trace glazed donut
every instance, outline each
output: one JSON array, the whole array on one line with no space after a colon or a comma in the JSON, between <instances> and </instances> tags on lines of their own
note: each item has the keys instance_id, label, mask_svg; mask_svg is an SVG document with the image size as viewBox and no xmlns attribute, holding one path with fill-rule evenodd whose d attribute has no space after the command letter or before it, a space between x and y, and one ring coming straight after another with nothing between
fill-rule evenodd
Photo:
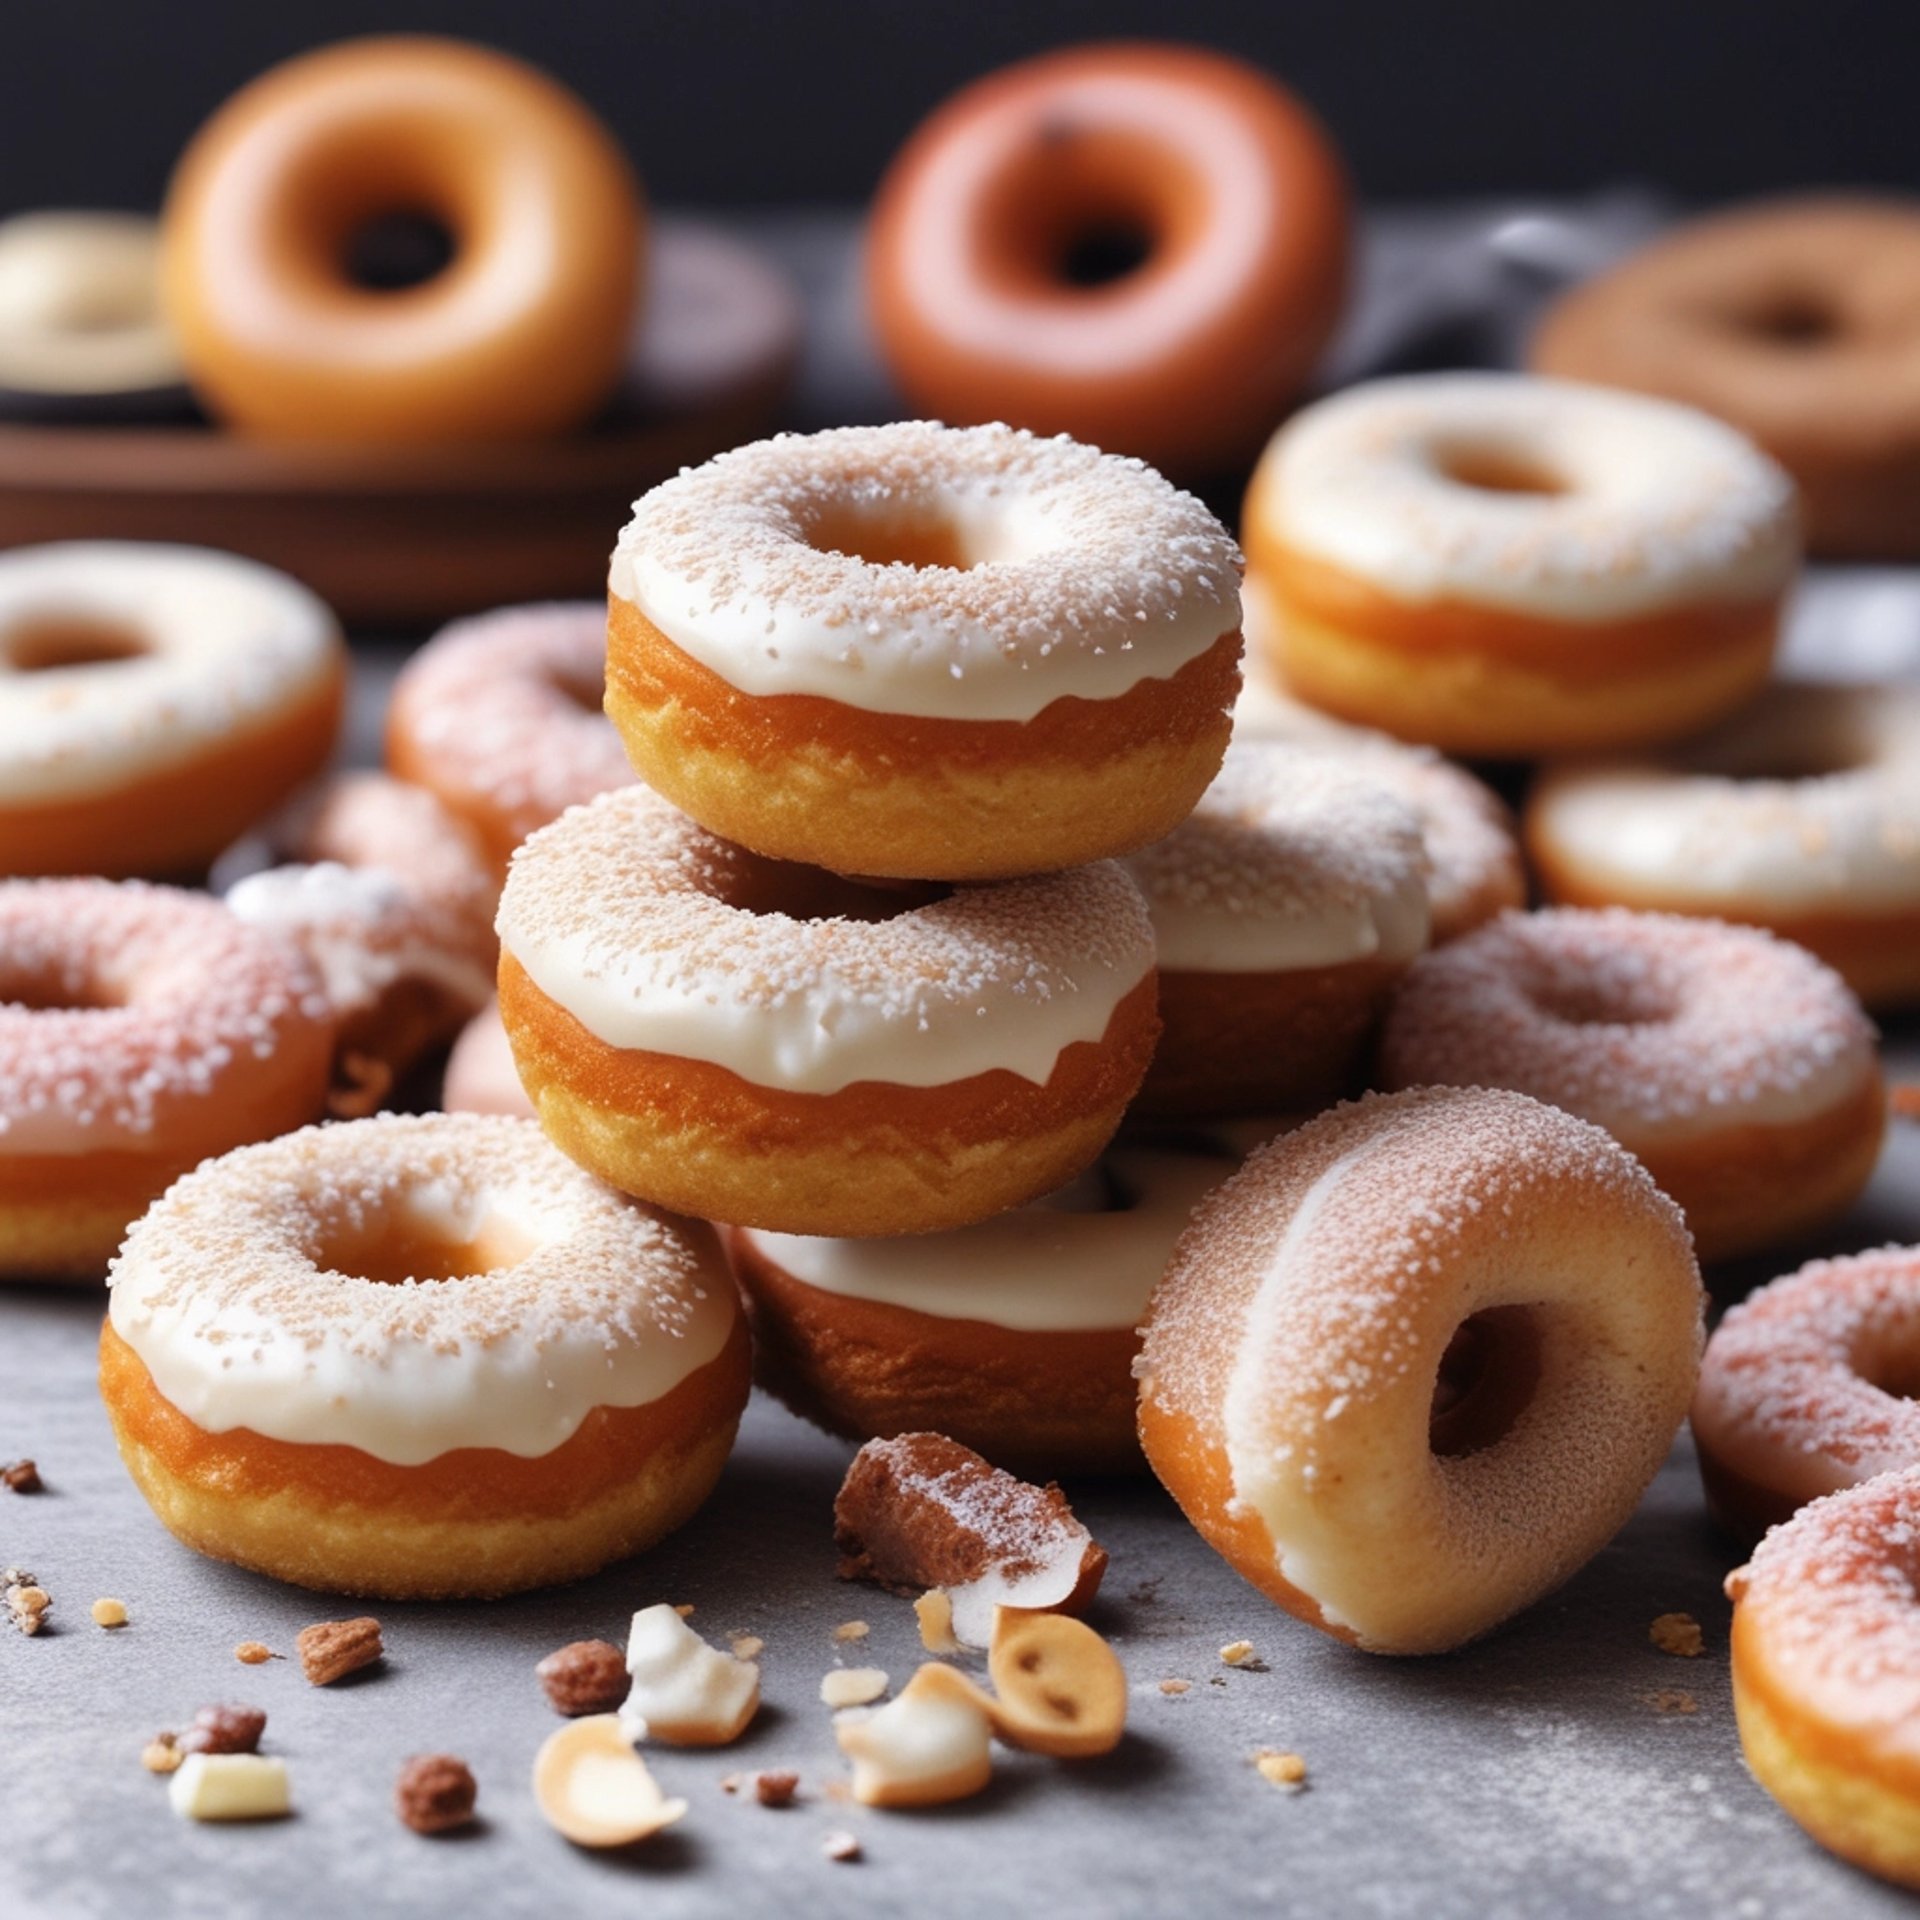
<instances>
[{"instance_id":1,"label":"glazed donut","mask_svg":"<svg viewBox=\"0 0 1920 1920\"><path fill-rule=\"evenodd\" d=\"M447 1111L507 1115L525 1118L536 1118L533 1103L520 1080L496 1001L492 1001L462 1029L451 1050L444 1075L441 1105Z\"/></svg>"},{"instance_id":2,"label":"glazed donut","mask_svg":"<svg viewBox=\"0 0 1920 1920\"><path fill-rule=\"evenodd\" d=\"M1920 382L1912 365L1920 340L1920 204L1910 200L1811 196L1762 203L1687 223L1564 297L1549 311L1532 344L1531 361L1540 371L1654 394L1700 407L1736 426L1780 462L1798 483L1810 547L1820 555L1892 559L1920 557Z\"/></svg>"},{"instance_id":3,"label":"glazed donut","mask_svg":"<svg viewBox=\"0 0 1920 1920\"><path fill-rule=\"evenodd\" d=\"M477 836L427 791L371 772L339 776L294 808L276 832L281 849L295 860L242 877L225 892L226 905L243 921L277 931L303 948L316 965L336 1021L335 1114L371 1111L419 1057L448 1040L491 999L498 950L491 924L498 897L494 869Z\"/></svg>"},{"instance_id":4,"label":"glazed donut","mask_svg":"<svg viewBox=\"0 0 1920 1920\"><path fill-rule=\"evenodd\" d=\"M1391 990L1428 939L1427 860L1415 812L1334 751L1275 741L1237 741L1194 813L1168 836L1125 862L1147 900L1156 938L1162 1035L1139 1098L1138 1112L1156 1116L1218 1116L1316 1108L1354 1090Z\"/></svg>"},{"instance_id":5,"label":"glazed donut","mask_svg":"<svg viewBox=\"0 0 1920 1920\"><path fill-rule=\"evenodd\" d=\"M1267 600L1274 664L1293 692L1339 716L1453 752L1517 757L1624 746L1683 735L1737 706L1766 680L1798 551L1791 482L1771 461L1721 423L1669 403L1526 376L1453 373L1379 380L1317 403L1280 430L1263 457L1247 496L1243 526L1251 570Z\"/></svg>"},{"instance_id":6,"label":"glazed donut","mask_svg":"<svg viewBox=\"0 0 1920 1920\"><path fill-rule=\"evenodd\" d=\"M226 421L250 433L364 443L511 438L576 427L602 404L621 376L638 288L642 220L637 183L615 140L578 100L544 75L500 53L451 40L396 35L349 41L278 65L230 99L191 141L170 183L163 218L163 295L197 394ZM378 221L420 215L445 231L453 257L438 273L399 290L355 279L353 248Z\"/></svg>"},{"instance_id":7,"label":"glazed donut","mask_svg":"<svg viewBox=\"0 0 1920 1920\"><path fill-rule=\"evenodd\" d=\"M1138 890L1115 863L974 890L878 890L762 859L705 832L650 790L636 786L602 796L532 836L514 856L500 907L500 1008L520 1076L550 1137L570 1156L626 1191L704 1218L784 1232L845 1235L936 1231L986 1218L1062 1185L1097 1156L1141 1081L1157 1032L1152 931Z\"/></svg>"},{"instance_id":8,"label":"glazed donut","mask_svg":"<svg viewBox=\"0 0 1920 1920\"><path fill-rule=\"evenodd\" d=\"M0 880L0 1232L0 1276L98 1282L129 1221L202 1157L312 1121L324 1107L333 1037L330 1012L309 962L286 942L245 926L210 897L131 882Z\"/></svg>"},{"instance_id":9,"label":"glazed donut","mask_svg":"<svg viewBox=\"0 0 1920 1920\"><path fill-rule=\"evenodd\" d=\"M1068 1188L1026 1207L951 1233L902 1239L832 1239L730 1229L725 1242L748 1303L759 1384L827 1431L860 1440L924 1431L940 1433L1012 1470L1033 1477L1139 1470L1132 1369L1138 1321L1196 1202L1234 1168L1233 1158L1143 1148L1115 1148Z\"/></svg>"},{"instance_id":10,"label":"glazed donut","mask_svg":"<svg viewBox=\"0 0 1920 1920\"><path fill-rule=\"evenodd\" d=\"M653 1543L693 1514L720 1474L747 1397L750 1361L743 1318L712 1232L631 1203L565 1161L528 1121L470 1115L382 1116L301 1131L224 1156L183 1179L133 1227L113 1267L100 1388L128 1471L169 1531L200 1552L308 1587L398 1599L484 1597L580 1578Z\"/></svg>"},{"instance_id":11,"label":"glazed donut","mask_svg":"<svg viewBox=\"0 0 1920 1920\"><path fill-rule=\"evenodd\" d=\"M1750 1542L1812 1500L1893 1470L1920 1467L1920 1408L1908 1394L1920 1345L1920 1248L1890 1247L1845 1258L1814 1261L1729 1309L1708 1343L1691 1417L1708 1504L1729 1531Z\"/></svg>"},{"instance_id":12,"label":"glazed donut","mask_svg":"<svg viewBox=\"0 0 1920 1920\"><path fill-rule=\"evenodd\" d=\"M1908 1887L1920 1887L1920 1749L1920 1600L1916 1600L1914 1542L1920 1535L1920 1470L1905 1469L1815 1501L1762 1540L1748 1565L1729 1576L1726 1589L1734 1604L1731 1644L1733 1698L1745 1759L1759 1783L1819 1844L1864 1869Z\"/></svg>"},{"instance_id":13,"label":"glazed donut","mask_svg":"<svg viewBox=\"0 0 1920 1920\"><path fill-rule=\"evenodd\" d=\"M1412 965L1395 996L1380 1041L1380 1080L1387 1087L1451 1084L1503 1087L1526 1093L1605 1128L1636 1156L1685 1213L1701 1260L1714 1261L1789 1241L1839 1217L1864 1188L1877 1160L1885 1125L1885 1100L1872 1027L1846 984L1810 954L1763 932L1705 920L1614 911L1553 910L1510 914Z\"/></svg>"},{"instance_id":14,"label":"glazed donut","mask_svg":"<svg viewBox=\"0 0 1920 1920\"><path fill-rule=\"evenodd\" d=\"M639 774L712 831L767 856L880 878L975 880L1048 872L1130 850L1172 830L1218 771L1239 671L1238 551L1208 511L1138 464L1006 429L903 423L760 441L668 482L641 500L612 557L606 704Z\"/></svg>"},{"instance_id":15,"label":"glazed donut","mask_svg":"<svg viewBox=\"0 0 1920 1920\"><path fill-rule=\"evenodd\" d=\"M405 665L395 683L386 724L386 761L396 776L428 788L481 834L502 873L511 852L529 833L598 793L633 783L635 777L616 732L602 711L607 640L606 612L597 602L505 608L444 627Z\"/></svg>"},{"instance_id":16,"label":"glazed donut","mask_svg":"<svg viewBox=\"0 0 1920 1920\"><path fill-rule=\"evenodd\" d=\"M1178 44L1126 43L1078 47L1022 62L968 86L925 122L891 165L875 200L867 238L867 301L880 346L916 410L962 423L1006 420L1042 433L1062 432L1191 477L1241 466L1307 381L1338 320L1347 290L1350 217L1344 172L1316 118L1273 78L1237 60Z\"/></svg>"},{"instance_id":17,"label":"glazed donut","mask_svg":"<svg viewBox=\"0 0 1920 1920\"><path fill-rule=\"evenodd\" d=\"M1920 688L1898 683L1852 686L1784 683L1768 688L1752 706L1707 734L1657 755L1547 770L1533 785L1524 812L1524 840L1544 891L1558 901L1708 915L1766 927L1820 955L1873 1007L1896 1007L1920 1001Z\"/></svg>"},{"instance_id":18,"label":"glazed donut","mask_svg":"<svg viewBox=\"0 0 1920 1920\"><path fill-rule=\"evenodd\" d=\"M345 694L345 650L337 626L322 603L290 578L237 556L178 546L90 542L19 548L0 558L0 874L189 877L326 763L339 729Z\"/></svg>"},{"instance_id":19,"label":"glazed donut","mask_svg":"<svg viewBox=\"0 0 1920 1920\"><path fill-rule=\"evenodd\" d=\"M1234 740L1291 740L1337 753L1370 781L1413 809L1418 818L1427 855L1431 945L1442 946L1527 900L1527 881L1512 813L1491 787L1430 749L1407 746L1373 730L1354 727L1299 703L1272 683L1256 658L1250 655L1234 721Z\"/></svg>"},{"instance_id":20,"label":"glazed donut","mask_svg":"<svg viewBox=\"0 0 1920 1920\"><path fill-rule=\"evenodd\" d=\"M158 231L154 221L135 214L87 211L25 213L0 222L0 414L33 419L103 421L184 413L189 403L179 348L159 304Z\"/></svg>"},{"instance_id":21,"label":"glazed donut","mask_svg":"<svg viewBox=\"0 0 1920 1920\"><path fill-rule=\"evenodd\" d=\"M1200 1205L1148 1310L1140 1368L1140 1433L1149 1463L1200 1532L1235 1569L1287 1611L1369 1652L1442 1652L1484 1633L1566 1580L1616 1533L1655 1474L1688 1407L1700 1350L1703 1295L1682 1217L1637 1163L1602 1130L1517 1094L1492 1090L1420 1089L1340 1106L1271 1144Z\"/></svg>"}]
</instances>

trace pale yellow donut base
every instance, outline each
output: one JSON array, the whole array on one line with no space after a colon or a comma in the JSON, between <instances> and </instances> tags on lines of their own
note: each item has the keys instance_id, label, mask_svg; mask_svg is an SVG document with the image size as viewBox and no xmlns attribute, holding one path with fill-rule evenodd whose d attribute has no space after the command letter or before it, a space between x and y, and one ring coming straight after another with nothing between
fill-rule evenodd
<instances>
[{"instance_id":1,"label":"pale yellow donut base","mask_svg":"<svg viewBox=\"0 0 1920 1920\"><path fill-rule=\"evenodd\" d=\"M15 1199L0 1206L0 1280L56 1281L98 1286L131 1221L144 1211L154 1195L144 1193L122 1199L85 1199L75 1196L44 1202Z\"/></svg>"}]
</instances>

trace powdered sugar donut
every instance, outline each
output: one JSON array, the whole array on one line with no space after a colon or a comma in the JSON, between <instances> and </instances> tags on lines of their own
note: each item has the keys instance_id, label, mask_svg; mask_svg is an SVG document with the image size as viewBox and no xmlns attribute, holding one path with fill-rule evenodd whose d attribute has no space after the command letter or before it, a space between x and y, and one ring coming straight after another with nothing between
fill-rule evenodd
<instances>
[{"instance_id":1,"label":"powdered sugar donut","mask_svg":"<svg viewBox=\"0 0 1920 1920\"><path fill-rule=\"evenodd\" d=\"M1734 1532L1752 1540L1811 1500L1893 1470L1920 1466L1920 1406L1904 1391L1920 1336L1920 1248L1891 1247L1846 1258L1814 1261L1729 1309L1709 1342L1691 1415L1703 1481L1716 1515Z\"/></svg>"},{"instance_id":2,"label":"powdered sugar donut","mask_svg":"<svg viewBox=\"0 0 1920 1920\"><path fill-rule=\"evenodd\" d=\"M1447 373L1374 381L1315 404L1279 431L1254 475L1243 520L1250 567L1271 605L1269 641L1282 678L1312 704L1405 738L1468 754L1521 756L1625 746L1684 735L1737 706L1766 680L1798 551L1792 482L1774 463L1733 430L1686 407L1602 389L1520 375Z\"/></svg>"},{"instance_id":3,"label":"powdered sugar donut","mask_svg":"<svg viewBox=\"0 0 1920 1920\"><path fill-rule=\"evenodd\" d=\"M763 854L871 876L969 881L1052 871L1140 846L1172 829L1219 769L1240 657L1237 549L1211 513L1140 464L1006 428L902 423L777 438L736 450L664 484L641 500L611 559L607 708L642 776L711 830Z\"/></svg>"},{"instance_id":4,"label":"powdered sugar donut","mask_svg":"<svg viewBox=\"0 0 1920 1920\"><path fill-rule=\"evenodd\" d=\"M205 1156L304 1124L323 1108L333 1036L330 1010L310 963L290 943L242 924L211 897L142 884L78 880L0 882L0 1242L0 1276L98 1281L127 1224L177 1177Z\"/></svg>"},{"instance_id":5,"label":"powdered sugar donut","mask_svg":"<svg viewBox=\"0 0 1920 1920\"><path fill-rule=\"evenodd\" d=\"M392 772L431 791L479 832L501 869L518 842L571 806L635 779L618 736L602 711L607 637L607 613L600 603L560 603L506 608L447 625L408 662L396 681L387 719L386 753Z\"/></svg>"},{"instance_id":6,"label":"powdered sugar donut","mask_svg":"<svg viewBox=\"0 0 1920 1920\"><path fill-rule=\"evenodd\" d=\"M196 1550L308 1586L398 1598L495 1595L582 1576L655 1540L692 1514L720 1472L747 1395L749 1357L737 1299L710 1230L633 1205L566 1161L525 1121L473 1115L383 1116L298 1132L212 1161L181 1181L134 1228L113 1267L111 1312L102 1340L102 1390L127 1467L165 1525Z\"/></svg>"},{"instance_id":7,"label":"powdered sugar donut","mask_svg":"<svg viewBox=\"0 0 1920 1920\"><path fill-rule=\"evenodd\" d=\"M1152 933L1139 892L1116 864L970 890L879 890L759 857L707 833L650 790L633 786L571 811L516 852L500 906L500 1007L519 1071L548 1133L572 1156L630 1192L703 1217L778 1231L843 1234L931 1231L979 1220L1062 1185L1099 1152L1139 1084L1157 1031Z\"/></svg>"},{"instance_id":8,"label":"powdered sugar donut","mask_svg":"<svg viewBox=\"0 0 1920 1920\"><path fill-rule=\"evenodd\" d=\"M1754 1777L1817 1842L1862 1868L1910 1887L1920 1887L1920 1634L1920 1605L1914 1582L1915 1541L1920 1538L1920 1469L1907 1468L1815 1501L1770 1533L1726 1585L1734 1604L1731 1644L1733 1693L1742 1746Z\"/></svg>"},{"instance_id":9,"label":"powdered sugar donut","mask_svg":"<svg viewBox=\"0 0 1920 1920\"><path fill-rule=\"evenodd\" d=\"M1428 936L1427 863L1418 817L1365 773L1331 752L1295 743L1246 741L1233 744L1218 777L1185 823L1126 862L1147 900L1156 935L1163 1033L1141 1094L1142 1113L1202 1116L1314 1108L1353 1089L1387 995Z\"/></svg>"},{"instance_id":10,"label":"powdered sugar donut","mask_svg":"<svg viewBox=\"0 0 1920 1920\"><path fill-rule=\"evenodd\" d=\"M1768 927L1827 959L1872 1006L1899 1006L1920 1001L1920 687L1898 683L1843 685L1779 683L1722 726L1660 755L1550 769L1535 783L1526 807L1524 835L1549 896L1576 905L1612 904L1714 916Z\"/></svg>"},{"instance_id":11,"label":"powdered sugar donut","mask_svg":"<svg viewBox=\"0 0 1920 1920\"><path fill-rule=\"evenodd\" d=\"M190 877L325 763L338 732L345 692L345 649L329 609L295 580L251 561L205 549L117 542L75 542L0 553L0 874Z\"/></svg>"},{"instance_id":12,"label":"powdered sugar donut","mask_svg":"<svg viewBox=\"0 0 1920 1920\"><path fill-rule=\"evenodd\" d=\"M1011 1469L1038 1477L1140 1468L1132 1374L1139 1320L1196 1202L1235 1168L1233 1156L1119 1146L1066 1188L1031 1205L946 1234L880 1239L835 1239L732 1229L725 1239L748 1302L760 1384L829 1431L862 1440L925 1431L943 1434Z\"/></svg>"},{"instance_id":13,"label":"powdered sugar donut","mask_svg":"<svg viewBox=\"0 0 1920 1920\"><path fill-rule=\"evenodd\" d=\"M1700 1348L1702 1293L1682 1217L1633 1159L1600 1129L1516 1093L1426 1088L1341 1106L1274 1142L1200 1205L1148 1310L1141 1363L1141 1438L1150 1464L1199 1530L1236 1569L1284 1608L1335 1636L1377 1653L1441 1652L1488 1630L1567 1579L1621 1526L1663 1460L1692 1393Z\"/></svg>"},{"instance_id":14,"label":"powdered sugar donut","mask_svg":"<svg viewBox=\"0 0 1920 1920\"><path fill-rule=\"evenodd\" d=\"M1566 909L1509 915L1415 964L1397 992L1382 1035L1379 1076L1387 1087L1445 1084L1509 1086L1602 1125L1634 1153L1685 1212L1703 1260L1752 1251L1812 1229L1845 1211L1871 1175L1884 1131L1884 1098L1872 1027L1844 982L1805 951L1755 930L1681 917Z\"/></svg>"},{"instance_id":15,"label":"powdered sugar donut","mask_svg":"<svg viewBox=\"0 0 1920 1920\"><path fill-rule=\"evenodd\" d=\"M445 1110L535 1117L533 1104L519 1077L496 1000L491 1002L463 1028L451 1051L445 1071L441 1103Z\"/></svg>"}]
</instances>

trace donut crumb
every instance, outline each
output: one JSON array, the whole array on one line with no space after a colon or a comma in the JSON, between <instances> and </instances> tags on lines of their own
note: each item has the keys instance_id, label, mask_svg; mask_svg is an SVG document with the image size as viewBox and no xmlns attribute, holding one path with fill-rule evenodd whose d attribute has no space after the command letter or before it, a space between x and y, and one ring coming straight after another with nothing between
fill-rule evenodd
<instances>
[{"instance_id":1,"label":"donut crumb","mask_svg":"<svg viewBox=\"0 0 1920 1920\"><path fill-rule=\"evenodd\" d=\"M1661 1652L1680 1657L1692 1658L1701 1656L1705 1650L1704 1637L1699 1623L1690 1614L1683 1612L1669 1612L1654 1619L1649 1628L1649 1640Z\"/></svg>"},{"instance_id":2,"label":"donut crumb","mask_svg":"<svg viewBox=\"0 0 1920 1920\"><path fill-rule=\"evenodd\" d=\"M1304 1759L1296 1753L1270 1749L1260 1749L1254 1755L1253 1764L1263 1779L1281 1791L1292 1793L1303 1791L1307 1781L1307 1768Z\"/></svg>"}]
</instances>

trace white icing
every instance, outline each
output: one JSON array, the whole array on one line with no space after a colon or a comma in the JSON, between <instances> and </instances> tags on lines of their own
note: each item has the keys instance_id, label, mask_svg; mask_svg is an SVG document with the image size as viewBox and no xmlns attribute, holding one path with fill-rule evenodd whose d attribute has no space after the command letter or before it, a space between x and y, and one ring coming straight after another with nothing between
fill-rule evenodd
<instances>
[{"instance_id":1,"label":"white icing","mask_svg":"<svg viewBox=\"0 0 1920 1920\"><path fill-rule=\"evenodd\" d=\"M735 1736L758 1706L759 1666L708 1645L672 1605L663 1603L638 1611L632 1616L627 1653L631 1689L619 1712L621 1729L632 1742L653 1738L676 1744L719 1744Z\"/></svg>"},{"instance_id":2,"label":"white icing","mask_svg":"<svg viewBox=\"0 0 1920 1920\"><path fill-rule=\"evenodd\" d=\"M1276 435L1254 480L1249 507L1268 537L1410 603L1459 602L1567 622L1615 621L1691 605L1762 602L1785 591L1800 557L1792 482L1780 468L1731 427L1673 402L1522 374L1450 373L1398 377L1358 386L1306 409ZM1507 463L1552 477L1557 492L1520 492L1465 484L1447 471L1454 464Z\"/></svg>"},{"instance_id":3,"label":"white icing","mask_svg":"<svg viewBox=\"0 0 1920 1920\"><path fill-rule=\"evenodd\" d=\"M883 1805L893 1796L910 1797L916 1789L936 1794L946 1785L983 1778L990 1766L991 1725L982 1707L957 1692L950 1694L916 1677L899 1697L874 1710L853 1710L836 1716L835 1739L853 1763L852 1790L857 1801Z\"/></svg>"},{"instance_id":4,"label":"white icing","mask_svg":"<svg viewBox=\"0 0 1920 1920\"><path fill-rule=\"evenodd\" d=\"M158 226L151 218L127 213L74 211L25 214L0 222L0 387L46 394L85 395L127 393L179 385L186 379L177 343L160 307Z\"/></svg>"},{"instance_id":5,"label":"white icing","mask_svg":"<svg viewBox=\"0 0 1920 1920\"><path fill-rule=\"evenodd\" d=\"M331 613L312 593L291 578L237 556L192 547L78 541L0 553L0 804L28 806L109 794L148 776L176 768L230 738L272 724L343 671L343 644ZM12 667L10 648L37 627L70 623L127 632L145 649L128 659L23 672Z\"/></svg>"},{"instance_id":6,"label":"white icing","mask_svg":"<svg viewBox=\"0 0 1920 1920\"><path fill-rule=\"evenodd\" d=\"M761 860L704 832L660 797L638 786L603 795L534 835L515 852L496 923L503 945L542 992L608 1045L712 1062L757 1085L828 1094L862 1080L933 1087L1001 1068L1043 1085L1068 1045L1101 1040L1116 1007L1153 968L1152 933L1137 889L1111 861L1035 879L968 888L878 923L838 917L810 920L729 903L793 883L805 871Z\"/></svg>"},{"instance_id":7,"label":"white icing","mask_svg":"<svg viewBox=\"0 0 1920 1920\"><path fill-rule=\"evenodd\" d=\"M1111 1151L1095 1171L1060 1193L977 1225L939 1234L879 1239L838 1239L739 1229L739 1237L779 1270L820 1291L947 1319L968 1320L1023 1332L1131 1329L1137 1325L1176 1241L1198 1200L1233 1171L1235 1158L1124 1148Z\"/></svg>"},{"instance_id":8,"label":"white icing","mask_svg":"<svg viewBox=\"0 0 1920 1920\"><path fill-rule=\"evenodd\" d=\"M1139 463L996 426L959 429L904 423L757 442L670 481L640 501L611 558L609 593L632 604L676 646L738 689L753 695L813 694L867 711L958 719L1028 721L1060 697L1114 699L1145 679L1166 679L1239 627L1239 554L1208 511ZM966 567L876 564L825 545L847 520L882 530L890 520L942 526L956 536Z\"/></svg>"},{"instance_id":9,"label":"white icing","mask_svg":"<svg viewBox=\"0 0 1920 1920\"><path fill-rule=\"evenodd\" d=\"M282 1441L350 1446L399 1466L419 1465L457 1447L484 1447L539 1458L568 1441L595 1407L630 1408L654 1402L722 1351L739 1313L733 1288L705 1236L628 1201L564 1159L528 1121L467 1115L386 1116L298 1132L212 1160L181 1180L131 1229L110 1275L112 1325L145 1365L162 1397L206 1432L252 1431ZM506 1248L506 1263L470 1278L384 1283L316 1266L315 1255L334 1238L389 1227L453 1244Z\"/></svg>"}]
</instances>

